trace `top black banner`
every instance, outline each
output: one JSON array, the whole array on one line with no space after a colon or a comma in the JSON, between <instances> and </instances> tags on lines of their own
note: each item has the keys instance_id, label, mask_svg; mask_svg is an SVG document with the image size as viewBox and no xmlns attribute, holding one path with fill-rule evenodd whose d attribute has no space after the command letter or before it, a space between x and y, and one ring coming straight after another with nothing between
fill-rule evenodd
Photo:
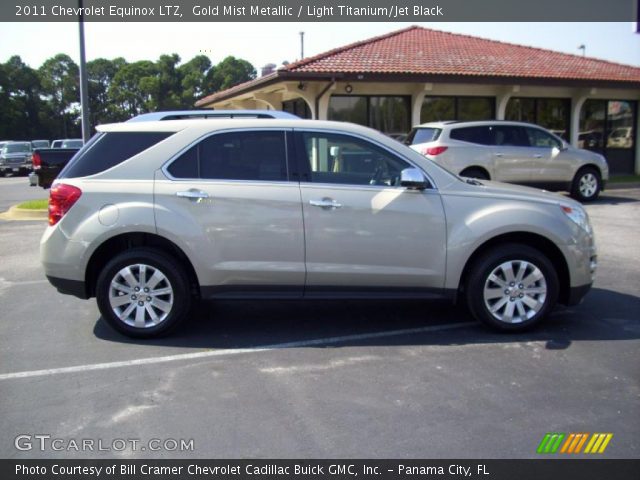
<instances>
[{"instance_id":1,"label":"top black banner","mask_svg":"<svg viewBox=\"0 0 640 480\"><path fill-rule=\"evenodd\" d=\"M511 22L609 22L638 21L640 0L348 0L125 0L4 0L0 5L0 22L77 22L82 14L83 21L92 22L387 22L393 21L406 22L474 21Z\"/></svg>"}]
</instances>

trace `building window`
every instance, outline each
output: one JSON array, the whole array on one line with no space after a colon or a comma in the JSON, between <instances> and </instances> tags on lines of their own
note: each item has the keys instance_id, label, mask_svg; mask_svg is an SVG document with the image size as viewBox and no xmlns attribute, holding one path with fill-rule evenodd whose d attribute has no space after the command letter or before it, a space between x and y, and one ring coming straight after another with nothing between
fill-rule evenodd
<instances>
[{"instance_id":1,"label":"building window","mask_svg":"<svg viewBox=\"0 0 640 480\"><path fill-rule=\"evenodd\" d=\"M571 103L570 99L544 98L514 98L509 99L505 114L505 120L519 121L531 123L539 125L549 130L569 142L570 124L570 113Z\"/></svg>"},{"instance_id":2,"label":"building window","mask_svg":"<svg viewBox=\"0 0 640 480\"><path fill-rule=\"evenodd\" d=\"M421 123L455 120L462 121L483 120L487 120L495 118L495 98L491 97L476 97L462 96L458 97L448 96L426 96L423 101L420 118Z\"/></svg>"},{"instance_id":3,"label":"building window","mask_svg":"<svg viewBox=\"0 0 640 480\"><path fill-rule=\"evenodd\" d=\"M387 134L407 133L410 129L410 96L381 96L333 95L329 103L328 118L332 120L345 121L371 127Z\"/></svg>"},{"instance_id":4,"label":"building window","mask_svg":"<svg viewBox=\"0 0 640 480\"><path fill-rule=\"evenodd\" d=\"M296 115L301 118L306 119L312 119L311 110L305 100L301 98L296 99L290 100L282 102L282 110L289 113Z\"/></svg>"},{"instance_id":5,"label":"building window","mask_svg":"<svg viewBox=\"0 0 640 480\"><path fill-rule=\"evenodd\" d=\"M582 107L580 115L580 129L578 141L578 147L598 152L602 154L607 158L611 172L620 174L633 173L635 164L635 153L634 148L636 137L636 129L635 121L638 102L625 100L587 100Z\"/></svg>"}]
</instances>

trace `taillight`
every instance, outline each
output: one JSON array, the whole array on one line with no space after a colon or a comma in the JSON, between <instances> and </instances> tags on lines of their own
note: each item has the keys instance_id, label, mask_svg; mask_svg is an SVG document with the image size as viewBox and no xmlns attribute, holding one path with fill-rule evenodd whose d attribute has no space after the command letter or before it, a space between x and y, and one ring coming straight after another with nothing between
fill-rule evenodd
<instances>
[{"instance_id":1,"label":"taillight","mask_svg":"<svg viewBox=\"0 0 640 480\"><path fill-rule=\"evenodd\" d=\"M56 184L51 187L50 193L48 210L49 214L49 225L52 226L59 222L62 218L71 208L80 197L82 193L80 189L74 186L63 184Z\"/></svg>"},{"instance_id":2,"label":"taillight","mask_svg":"<svg viewBox=\"0 0 640 480\"><path fill-rule=\"evenodd\" d=\"M39 170L41 167L41 157L39 153L38 152L34 152L32 155L32 159L33 169L35 170Z\"/></svg>"},{"instance_id":3,"label":"taillight","mask_svg":"<svg viewBox=\"0 0 640 480\"><path fill-rule=\"evenodd\" d=\"M446 151L448 147L444 146L438 146L434 147L428 147L422 151L423 155L427 155L436 156Z\"/></svg>"}]
</instances>

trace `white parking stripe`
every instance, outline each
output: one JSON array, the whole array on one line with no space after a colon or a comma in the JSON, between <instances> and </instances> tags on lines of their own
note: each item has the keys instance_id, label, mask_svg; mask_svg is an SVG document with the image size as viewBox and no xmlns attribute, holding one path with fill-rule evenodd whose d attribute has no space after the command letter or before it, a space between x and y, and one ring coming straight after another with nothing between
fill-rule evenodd
<instances>
[{"instance_id":1,"label":"white parking stripe","mask_svg":"<svg viewBox=\"0 0 640 480\"><path fill-rule=\"evenodd\" d=\"M74 373L143 365L148 365L179 361L259 352L290 348L300 348L372 339L434 332L468 327L476 324L476 322L459 323L440 325L427 327L349 335L275 344L258 347L230 349L212 350L191 353L114 362L83 365L68 367L0 374L0 381L4 380L54 375L68 373Z\"/></svg>"}]
</instances>

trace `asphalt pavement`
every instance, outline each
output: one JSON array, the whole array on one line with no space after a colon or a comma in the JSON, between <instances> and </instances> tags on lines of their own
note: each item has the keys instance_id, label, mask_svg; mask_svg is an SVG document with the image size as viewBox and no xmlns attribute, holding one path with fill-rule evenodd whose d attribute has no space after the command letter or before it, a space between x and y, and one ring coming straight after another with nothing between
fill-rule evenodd
<instances>
[{"instance_id":1,"label":"asphalt pavement","mask_svg":"<svg viewBox=\"0 0 640 480\"><path fill-rule=\"evenodd\" d=\"M194 311L192 321L170 338L136 342L114 332L100 319L94 300L84 301L59 294L45 281L38 259L38 243L46 223L0 221L0 458L537 458L536 448L547 432L610 432L614 435L602 458L640 458L640 189L608 191L597 203L587 206L597 235L600 265L594 287L580 306L556 309L549 321L531 334L495 334L474 322L465 308L423 301L246 301L206 302ZM0 210L43 191L22 178L23 188L12 179L0 179ZM69 446L84 439L94 441L94 449L79 451ZM151 439L158 439L163 448L152 450ZM188 448L172 448L182 440Z\"/></svg>"}]
</instances>

